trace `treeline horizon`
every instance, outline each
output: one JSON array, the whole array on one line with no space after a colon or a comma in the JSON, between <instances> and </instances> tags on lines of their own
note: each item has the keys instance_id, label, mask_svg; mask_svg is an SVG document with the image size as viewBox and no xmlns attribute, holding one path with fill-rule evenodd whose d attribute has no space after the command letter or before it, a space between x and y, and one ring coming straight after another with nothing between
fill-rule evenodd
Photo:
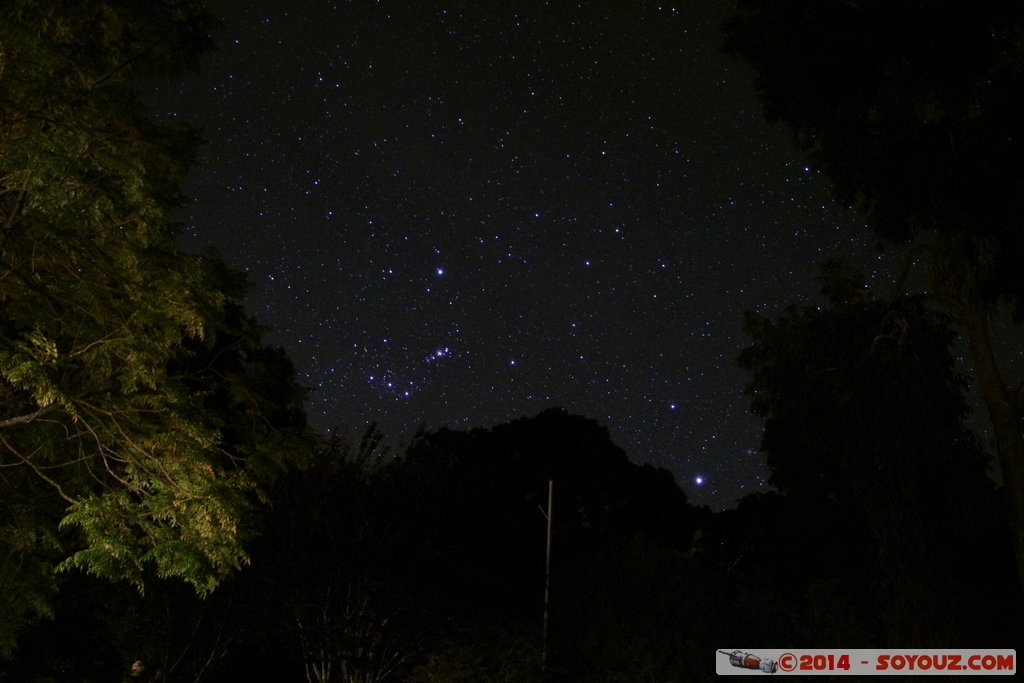
<instances>
[{"instance_id":1,"label":"treeline horizon","mask_svg":"<svg viewBox=\"0 0 1024 683\"><path fill-rule=\"evenodd\" d=\"M266 505L251 519L250 564L203 598L183 582L147 579L144 594L129 585L76 573L62 576L51 618L37 621L22 634L15 655L0 668L7 681L120 681L138 661L154 680L446 681L686 681L712 678L715 649L770 648L1012 648L1020 639L1021 596L994 486L979 467L970 480L957 471L920 476L917 483L886 481L868 470L854 497L840 473L809 470L779 492L749 494L734 508L716 513L692 506L668 470L632 463L598 422L554 408L490 428L421 431L402 453L387 453L373 427L359 441L325 440L302 466L285 473L268 489ZM549 628L546 644L542 630L547 482L554 482ZM914 498L881 500L895 483L914 490ZM929 425L922 425L911 438L925 439Z\"/></svg>"}]
</instances>

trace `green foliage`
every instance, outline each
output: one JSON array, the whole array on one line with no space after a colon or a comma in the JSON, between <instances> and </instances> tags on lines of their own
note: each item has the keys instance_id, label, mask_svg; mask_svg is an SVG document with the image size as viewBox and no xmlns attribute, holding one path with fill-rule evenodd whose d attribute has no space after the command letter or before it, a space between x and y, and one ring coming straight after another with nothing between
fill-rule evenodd
<instances>
[{"instance_id":1,"label":"green foliage","mask_svg":"<svg viewBox=\"0 0 1024 683\"><path fill-rule=\"evenodd\" d=\"M0 418L0 478L7 489L34 492L18 504L48 512L28 521L13 514L14 502L0 501L0 535L10 539L34 533L64 557L58 566L143 585L144 568L152 564L158 577L181 577L200 593L210 592L227 573L247 563L245 513L260 494L259 483L271 479L309 446L301 407L303 396L287 358L260 342L261 329L240 310L241 282L213 258L181 254L165 212L181 201L178 187L195 154L197 137L190 129L162 127L148 120L132 84L142 78L165 78L193 68L208 47L213 20L198 1L176 0L149 5L126 1L47 2L16 0L0 6ZM32 544L12 544L12 556L26 558ZM30 612L25 606L10 608L13 614Z\"/></svg>"},{"instance_id":2,"label":"green foliage","mask_svg":"<svg viewBox=\"0 0 1024 683\"><path fill-rule=\"evenodd\" d=\"M677 505L682 492L626 460L595 422L554 410L487 430L424 432L402 456L388 458L374 429L360 443L334 440L266 487L272 503L259 514L261 535L250 545L252 567L232 575L205 600L178 582L150 582L145 594L77 572L60 578L67 585L54 600L54 621L35 624L13 662L0 664L0 679L71 680L71 675L102 681L139 658L166 680L273 680L412 681L691 681L713 677L709 652L736 639L785 648L795 641L868 648L920 640L892 628L927 624L934 614L958 626L952 641L982 648L1019 642L1020 626L1011 617L1012 559L998 548L994 506L972 508L966 531L949 526L924 560L956 583L943 585L884 537L869 522L869 509L790 492L749 496L736 509L717 513ZM533 491L553 473L578 485L556 484L549 635L545 673L541 668L544 519ZM951 499L951 518L962 509Z\"/></svg>"},{"instance_id":3,"label":"green foliage","mask_svg":"<svg viewBox=\"0 0 1024 683\"><path fill-rule=\"evenodd\" d=\"M22 506L13 506L7 509L14 513L14 518L0 528L0 616L0 659L9 658L16 648L18 635L25 626L38 618L53 616L50 603L54 589L52 578L53 560L57 555L58 542L47 527L23 516L32 514L32 510L18 509Z\"/></svg>"}]
</instances>

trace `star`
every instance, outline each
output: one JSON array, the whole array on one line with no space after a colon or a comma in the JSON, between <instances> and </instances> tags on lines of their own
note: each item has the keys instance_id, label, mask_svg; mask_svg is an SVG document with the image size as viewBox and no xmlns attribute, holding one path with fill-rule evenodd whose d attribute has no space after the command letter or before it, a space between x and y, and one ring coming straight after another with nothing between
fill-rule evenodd
<instances>
[{"instance_id":1,"label":"star","mask_svg":"<svg viewBox=\"0 0 1024 683\"><path fill-rule=\"evenodd\" d=\"M834 202L822 176L798 157L788 139L762 121L751 81L720 50L719 27L732 10L730 1L695 3L693 11L619 25L613 13L579 13L568 3L535 3L520 26L509 3L491 3L474 12L443 12L439 3L352 3L342 22L326 2L282 15L270 0L209 0L230 35L203 64L201 75L151 91L151 110L166 123L194 125L208 140L182 191L192 201L180 212L185 247L198 253L213 248L254 283L246 303L271 330L265 340L286 350L312 392L307 405L315 430L372 419L397 444L420 425L489 427L554 406L601 421L632 460L669 469L680 483L696 484L694 503L728 507L743 493L742 483L768 478L758 445L762 423L736 402L748 379L733 361L746 345L744 311L779 310L816 292L817 265L831 257L875 252L861 221ZM390 34L407 36L418 50L395 49ZM567 25L588 38L566 42L560 32ZM716 471L713 489L692 474ZM388 26L387 34L360 34L372 26ZM260 21L276 16L272 33Z\"/></svg>"}]
</instances>

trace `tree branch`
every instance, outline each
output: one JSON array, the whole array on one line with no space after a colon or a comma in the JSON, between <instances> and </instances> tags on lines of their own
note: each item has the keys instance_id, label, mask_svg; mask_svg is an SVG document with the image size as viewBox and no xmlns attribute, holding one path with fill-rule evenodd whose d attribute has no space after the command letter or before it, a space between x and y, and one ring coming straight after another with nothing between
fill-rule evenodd
<instances>
[{"instance_id":1,"label":"tree branch","mask_svg":"<svg viewBox=\"0 0 1024 683\"><path fill-rule=\"evenodd\" d=\"M58 408L58 404L54 403L41 408L32 413L10 418L4 420L0 420L0 428L5 428L28 423Z\"/></svg>"},{"instance_id":2,"label":"tree branch","mask_svg":"<svg viewBox=\"0 0 1024 683\"><path fill-rule=\"evenodd\" d=\"M41 469L20 453L0 434L0 441L14 456L20 460L22 464L26 465L34 471L36 475L56 489L59 495L66 501L71 504L77 504L79 501L65 493L63 489L59 483L42 472Z\"/></svg>"}]
</instances>

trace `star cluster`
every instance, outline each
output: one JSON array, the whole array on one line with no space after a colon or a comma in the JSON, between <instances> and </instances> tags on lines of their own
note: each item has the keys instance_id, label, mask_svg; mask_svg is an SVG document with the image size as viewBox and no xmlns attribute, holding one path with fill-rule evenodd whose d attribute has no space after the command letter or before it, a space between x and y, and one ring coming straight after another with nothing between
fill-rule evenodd
<instances>
[{"instance_id":1,"label":"star cluster","mask_svg":"<svg viewBox=\"0 0 1024 683\"><path fill-rule=\"evenodd\" d=\"M762 123L749 71L720 54L718 30L732 3L581 2L489 3L214 0L209 6L226 24L201 76L160 88L150 96L156 117L198 125L209 142L184 191L194 199L180 215L187 249L215 248L254 282L249 308L273 330L268 339L286 348L312 392L308 407L315 427L355 430L375 420L393 440L405 439L416 426L489 426L554 405L599 420L634 460L667 467L695 502L720 507L766 485L767 472L757 451L760 423L749 414L735 357L744 346L743 311L771 312L814 298L816 265L830 256L868 252L864 229L850 212L833 204L822 179L799 161L783 133Z\"/></svg>"}]
</instances>

